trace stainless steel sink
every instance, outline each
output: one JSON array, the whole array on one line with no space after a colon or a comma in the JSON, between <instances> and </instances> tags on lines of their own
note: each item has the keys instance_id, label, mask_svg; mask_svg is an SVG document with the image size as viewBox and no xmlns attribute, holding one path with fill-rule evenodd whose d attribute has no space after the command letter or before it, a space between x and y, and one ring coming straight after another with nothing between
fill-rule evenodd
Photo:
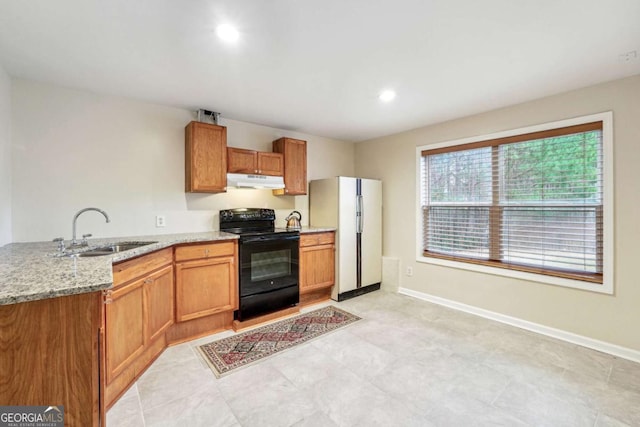
<instances>
[{"instance_id":1,"label":"stainless steel sink","mask_svg":"<svg viewBox=\"0 0 640 427\"><path fill-rule=\"evenodd\" d=\"M79 253L78 256L83 257L89 257L109 255L133 249L152 244L157 243L157 241L128 241L126 242L117 242L109 245L98 247Z\"/></svg>"}]
</instances>

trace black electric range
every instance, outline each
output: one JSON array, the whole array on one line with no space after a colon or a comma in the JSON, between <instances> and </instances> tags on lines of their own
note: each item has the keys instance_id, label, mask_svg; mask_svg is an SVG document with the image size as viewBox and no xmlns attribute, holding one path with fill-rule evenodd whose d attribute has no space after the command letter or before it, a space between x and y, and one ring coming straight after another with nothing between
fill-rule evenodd
<instances>
[{"instance_id":1,"label":"black electric range","mask_svg":"<svg viewBox=\"0 0 640 427\"><path fill-rule=\"evenodd\" d=\"M239 289L240 303L236 318L241 321L299 304L299 231L275 228L275 213L273 209L250 208L220 210L220 231L239 234Z\"/></svg>"}]
</instances>

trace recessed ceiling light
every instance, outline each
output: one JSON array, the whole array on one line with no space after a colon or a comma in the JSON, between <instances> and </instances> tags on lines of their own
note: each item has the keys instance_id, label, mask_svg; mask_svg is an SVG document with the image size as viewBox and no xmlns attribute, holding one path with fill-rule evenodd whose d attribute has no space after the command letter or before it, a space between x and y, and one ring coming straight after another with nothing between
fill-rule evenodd
<instances>
[{"instance_id":1,"label":"recessed ceiling light","mask_svg":"<svg viewBox=\"0 0 640 427\"><path fill-rule=\"evenodd\" d=\"M230 42L231 43L236 42L239 38L239 33L237 29L233 26L229 24L221 24L216 29L216 33L219 38L226 42Z\"/></svg>"},{"instance_id":2,"label":"recessed ceiling light","mask_svg":"<svg viewBox=\"0 0 640 427\"><path fill-rule=\"evenodd\" d=\"M385 90L380 93L379 98L381 101L385 102L389 102L395 98L396 96L396 92L392 90Z\"/></svg>"}]
</instances>

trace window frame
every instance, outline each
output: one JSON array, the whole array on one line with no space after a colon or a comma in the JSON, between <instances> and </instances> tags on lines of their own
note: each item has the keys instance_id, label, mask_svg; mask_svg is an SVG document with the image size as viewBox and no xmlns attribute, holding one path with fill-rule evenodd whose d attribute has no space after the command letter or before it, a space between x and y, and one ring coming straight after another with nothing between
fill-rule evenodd
<instances>
[{"instance_id":1,"label":"window frame","mask_svg":"<svg viewBox=\"0 0 640 427\"><path fill-rule=\"evenodd\" d=\"M424 263L455 268L526 280L535 282L610 294L614 293L613 259L614 255L614 222L613 200L614 195L613 156L613 115L611 111L551 122L484 135L419 146L416 149L416 261ZM461 260L446 256L423 256L423 225L422 196L423 186L421 168L422 152L443 149L450 151L451 147L473 144L468 147L489 145L491 140L510 138L522 138L528 134L581 125L602 121L602 171L603 187L602 191L603 221L603 264L602 283L571 278L537 272L535 267L527 271L491 266L483 260Z\"/></svg>"}]
</instances>

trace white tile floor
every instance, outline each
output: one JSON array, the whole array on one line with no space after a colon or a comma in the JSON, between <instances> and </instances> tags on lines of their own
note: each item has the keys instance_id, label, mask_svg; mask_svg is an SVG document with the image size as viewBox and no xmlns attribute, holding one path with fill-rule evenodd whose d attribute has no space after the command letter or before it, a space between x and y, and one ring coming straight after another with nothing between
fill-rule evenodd
<instances>
[{"instance_id":1,"label":"white tile floor","mask_svg":"<svg viewBox=\"0 0 640 427\"><path fill-rule=\"evenodd\" d=\"M232 334L225 332L167 349L107 415L107 427L144 426L246 426L484 426L640 426L640 364L397 294L378 291L336 305L362 317L361 321L219 379L215 377L194 350L195 346Z\"/></svg>"}]
</instances>

